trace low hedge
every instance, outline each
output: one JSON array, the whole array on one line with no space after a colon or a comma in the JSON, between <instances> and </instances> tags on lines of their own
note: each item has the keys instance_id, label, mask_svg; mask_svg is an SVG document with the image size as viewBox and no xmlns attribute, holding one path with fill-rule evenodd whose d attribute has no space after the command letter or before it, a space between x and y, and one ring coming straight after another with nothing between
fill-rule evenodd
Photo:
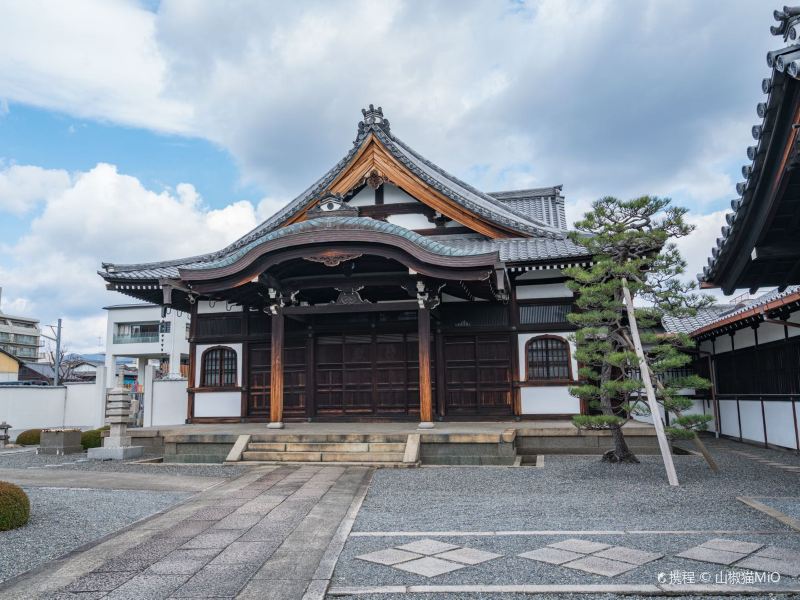
<instances>
[{"instance_id":1,"label":"low hedge","mask_svg":"<svg viewBox=\"0 0 800 600\"><path fill-rule=\"evenodd\" d=\"M92 448L96 448L102 446L102 437L101 430L97 429L91 429L83 432L81 436L81 444L85 450Z\"/></svg>"},{"instance_id":2,"label":"low hedge","mask_svg":"<svg viewBox=\"0 0 800 600\"><path fill-rule=\"evenodd\" d=\"M0 531L4 531L17 528L24 525L28 522L30 515L30 502L25 492L18 486L8 482L0 481Z\"/></svg>"},{"instance_id":3,"label":"low hedge","mask_svg":"<svg viewBox=\"0 0 800 600\"><path fill-rule=\"evenodd\" d=\"M81 444L85 450L102 446L102 432L110 429L110 426L107 425L97 429L88 430L82 433L81 440Z\"/></svg>"},{"instance_id":4,"label":"low hedge","mask_svg":"<svg viewBox=\"0 0 800 600\"><path fill-rule=\"evenodd\" d=\"M17 435L15 443L23 446L36 445L40 445L41 429L30 429L24 431Z\"/></svg>"}]
</instances>

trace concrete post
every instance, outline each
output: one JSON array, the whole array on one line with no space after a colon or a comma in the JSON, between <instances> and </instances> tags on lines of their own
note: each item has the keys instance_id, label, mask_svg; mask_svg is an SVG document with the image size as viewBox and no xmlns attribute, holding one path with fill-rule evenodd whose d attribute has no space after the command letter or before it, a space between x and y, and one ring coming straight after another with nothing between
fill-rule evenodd
<instances>
[{"instance_id":1,"label":"concrete post","mask_svg":"<svg viewBox=\"0 0 800 600\"><path fill-rule=\"evenodd\" d=\"M127 431L127 425L130 414L131 402L128 390L118 387L108 391L106 406L106 421L110 426L109 436L104 439L102 448L91 448L88 452L88 458L103 460L114 459L118 460L138 457L143 454L143 446L131 446L131 439Z\"/></svg>"},{"instance_id":2,"label":"concrete post","mask_svg":"<svg viewBox=\"0 0 800 600\"><path fill-rule=\"evenodd\" d=\"M144 370L144 387L142 396L142 400L144 407L143 426L153 426L154 402L154 386L156 367L149 364Z\"/></svg>"},{"instance_id":3,"label":"concrete post","mask_svg":"<svg viewBox=\"0 0 800 600\"><path fill-rule=\"evenodd\" d=\"M148 359L140 357L137 360L137 386L144 388L145 382L145 371L148 364Z\"/></svg>"}]
</instances>

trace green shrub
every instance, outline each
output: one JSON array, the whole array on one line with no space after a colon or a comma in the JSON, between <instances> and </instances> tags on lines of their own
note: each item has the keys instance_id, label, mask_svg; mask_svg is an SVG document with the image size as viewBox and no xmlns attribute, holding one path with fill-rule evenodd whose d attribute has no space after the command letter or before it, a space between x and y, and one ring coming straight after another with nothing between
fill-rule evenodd
<instances>
[{"instance_id":1,"label":"green shrub","mask_svg":"<svg viewBox=\"0 0 800 600\"><path fill-rule=\"evenodd\" d=\"M41 429L31 429L22 432L18 434L16 440L16 444L25 446L34 445L40 445Z\"/></svg>"},{"instance_id":2,"label":"green shrub","mask_svg":"<svg viewBox=\"0 0 800 600\"><path fill-rule=\"evenodd\" d=\"M23 526L28 522L30 515L30 502L25 492L19 487L11 483L0 481L0 531L10 530Z\"/></svg>"},{"instance_id":3,"label":"green shrub","mask_svg":"<svg viewBox=\"0 0 800 600\"><path fill-rule=\"evenodd\" d=\"M83 432L81 436L81 444L85 450L92 448L96 448L102 446L102 434L101 430L97 429L89 430Z\"/></svg>"}]
</instances>

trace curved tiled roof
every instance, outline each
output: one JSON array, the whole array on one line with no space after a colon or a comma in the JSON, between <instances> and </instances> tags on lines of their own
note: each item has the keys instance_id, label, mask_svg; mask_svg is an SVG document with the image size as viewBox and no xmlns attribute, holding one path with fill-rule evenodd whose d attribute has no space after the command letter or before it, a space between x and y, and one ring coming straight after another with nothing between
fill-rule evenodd
<instances>
[{"instance_id":1,"label":"curved tiled roof","mask_svg":"<svg viewBox=\"0 0 800 600\"><path fill-rule=\"evenodd\" d=\"M189 270L196 270L217 268L234 263L254 248L264 243L301 233L323 230L362 231L373 231L407 239L426 251L443 256L470 256L494 252L490 249L482 252L459 248L441 243L394 224L365 217L345 217L328 216L296 223L268 232L249 243L239 247L223 257L205 262L193 264L182 268Z\"/></svg>"},{"instance_id":2,"label":"curved tiled roof","mask_svg":"<svg viewBox=\"0 0 800 600\"><path fill-rule=\"evenodd\" d=\"M421 235L400 226L366 217L346 217L327 216L300 222L264 233L256 237L247 244L237 247L225 254L216 253L203 256L153 263L124 265L104 264L105 271L100 275L128 279L144 279L177 278L180 270L201 270L221 267L234 263L252 249L264 243L300 233L322 230L372 231L405 238L426 251L442 256L474 256L497 252L498 248L487 246L461 246L444 242Z\"/></svg>"},{"instance_id":3,"label":"curved tiled roof","mask_svg":"<svg viewBox=\"0 0 800 600\"><path fill-rule=\"evenodd\" d=\"M757 144L747 147L747 156L750 162L742 167L743 180L736 185L737 197L731 201L731 211L725 215L726 222L708 259L708 265L696 276L700 282L712 282L721 264L729 259L735 253L734 240L743 234L744 227L742 223L752 207L754 195L761 176L771 139L776 132L775 123L779 113L778 109L786 91L786 82L793 79L800 79L800 44L791 44L786 47L768 52L766 58L767 65L771 68L771 76L763 79L761 85L763 93L767 95L766 100L757 104L756 111L762 121L752 127L751 133ZM774 17L780 24L769 28L774 35L782 35L785 41L795 40L800 32L800 8L791 8L785 7L783 11L774 11Z\"/></svg>"}]
</instances>

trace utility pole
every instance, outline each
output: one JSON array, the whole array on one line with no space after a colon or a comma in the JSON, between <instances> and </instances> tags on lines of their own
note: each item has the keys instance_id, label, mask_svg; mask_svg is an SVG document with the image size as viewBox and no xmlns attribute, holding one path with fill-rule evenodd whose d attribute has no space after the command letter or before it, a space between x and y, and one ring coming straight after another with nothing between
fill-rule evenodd
<instances>
[{"instance_id":1,"label":"utility pole","mask_svg":"<svg viewBox=\"0 0 800 600\"><path fill-rule=\"evenodd\" d=\"M56 347L54 361L54 385L57 386L59 385L60 374L61 358L61 341L62 319L58 318L57 322L56 341Z\"/></svg>"}]
</instances>

